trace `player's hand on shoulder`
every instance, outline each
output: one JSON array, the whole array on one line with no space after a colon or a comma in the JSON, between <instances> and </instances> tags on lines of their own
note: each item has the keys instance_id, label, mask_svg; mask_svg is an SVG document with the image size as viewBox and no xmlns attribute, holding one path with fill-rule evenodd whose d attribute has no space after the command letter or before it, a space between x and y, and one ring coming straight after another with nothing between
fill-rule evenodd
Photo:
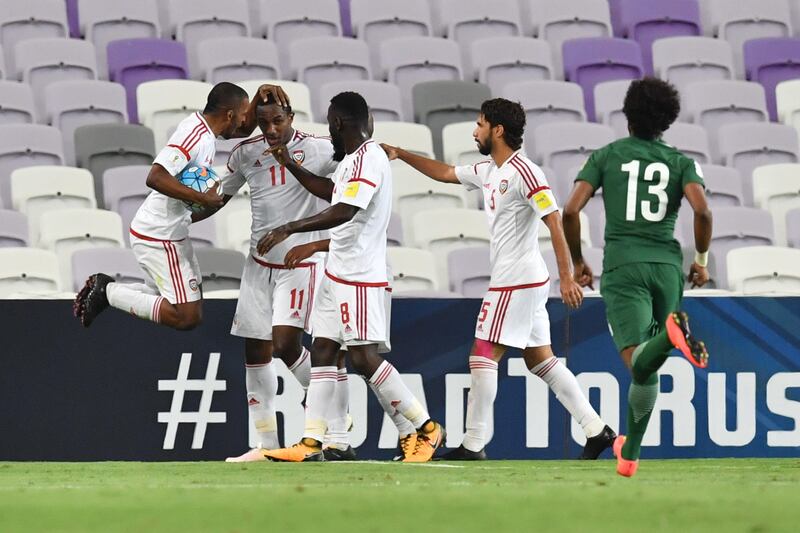
<instances>
[{"instance_id":1,"label":"player's hand on shoulder","mask_svg":"<svg viewBox=\"0 0 800 533\"><path fill-rule=\"evenodd\" d=\"M287 107L291 104L288 96L280 85L264 84L259 87L258 91L258 95L262 102L266 102L271 94L278 104L282 107Z\"/></svg>"},{"instance_id":2,"label":"player's hand on shoulder","mask_svg":"<svg viewBox=\"0 0 800 533\"><path fill-rule=\"evenodd\" d=\"M574 281L581 287L589 287L589 289L594 290L593 283L593 273L590 267L581 260L574 265Z\"/></svg>"},{"instance_id":3,"label":"player's hand on shoulder","mask_svg":"<svg viewBox=\"0 0 800 533\"><path fill-rule=\"evenodd\" d=\"M305 244L296 246L289 250L286 255L284 261L285 266L291 269L295 268L302 261L310 257L316 252L312 242Z\"/></svg>"},{"instance_id":4,"label":"player's hand on shoulder","mask_svg":"<svg viewBox=\"0 0 800 533\"><path fill-rule=\"evenodd\" d=\"M398 159L399 154L397 148L391 145L385 143L381 143L380 146L385 152L387 156L390 161Z\"/></svg>"},{"instance_id":5,"label":"player's hand on shoulder","mask_svg":"<svg viewBox=\"0 0 800 533\"><path fill-rule=\"evenodd\" d=\"M708 282L710 278L707 268L701 266L695 262L693 262L690 268L688 276L688 280L691 284L692 288L705 286L704 285Z\"/></svg>"},{"instance_id":6,"label":"player's hand on shoulder","mask_svg":"<svg viewBox=\"0 0 800 533\"><path fill-rule=\"evenodd\" d=\"M224 198L219 191L220 182L216 181L213 185L206 190L206 192L202 193L202 199L200 203L205 206L211 208L218 209L224 206Z\"/></svg>"},{"instance_id":7,"label":"player's hand on shoulder","mask_svg":"<svg viewBox=\"0 0 800 533\"><path fill-rule=\"evenodd\" d=\"M583 298L583 292L581 286L571 277L565 277L561 279L560 289L563 302L569 307L575 309L581 305Z\"/></svg>"},{"instance_id":8,"label":"player's hand on shoulder","mask_svg":"<svg viewBox=\"0 0 800 533\"><path fill-rule=\"evenodd\" d=\"M290 234L285 226L281 226L267 232L257 243L257 252L262 256L268 253L275 246L289 237Z\"/></svg>"},{"instance_id":9,"label":"player's hand on shoulder","mask_svg":"<svg viewBox=\"0 0 800 533\"><path fill-rule=\"evenodd\" d=\"M289 156L288 150L286 146L281 144L270 148L263 153L267 154L271 154L280 165L286 166L290 163L291 159Z\"/></svg>"}]
</instances>

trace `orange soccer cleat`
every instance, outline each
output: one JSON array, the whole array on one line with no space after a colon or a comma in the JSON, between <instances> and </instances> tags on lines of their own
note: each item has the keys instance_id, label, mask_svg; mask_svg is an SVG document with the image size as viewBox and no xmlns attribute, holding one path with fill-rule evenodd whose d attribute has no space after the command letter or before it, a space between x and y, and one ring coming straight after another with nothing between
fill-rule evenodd
<instances>
[{"instance_id":1,"label":"orange soccer cleat","mask_svg":"<svg viewBox=\"0 0 800 533\"><path fill-rule=\"evenodd\" d=\"M446 437L446 432L443 426L437 422L431 421L422 426L424 427L432 423L432 427L427 431L420 429L417 433L417 437L413 452L402 459L403 462L410 462L417 463L430 461L438 448L443 445Z\"/></svg>"},{"instance_id":2,"label":"orange soccer cleat","mask_svg":"<svg viewBox=\"0 0 800 533\"><path fill-rule=\"evenodd\" d=\"M301 462L324 461L323 451L320 443L312 439L303 438L300 442L290 447L280 449L264 451L264 456L270 460L280 462Z\"/></svg>"},{"instance_id":3,"label":"orange soccer cleat","mask_svg":"<svg viewBox=\"0 0 800 533\"><path fill-rule=\"evenodd\" d=\"M625 442L626 438L624 435L619 435L615 440L613 446L613 451L614 455L617 459L617 473L625 477L631 477L637 472L639 461L637 460L630 460L622 458L622 448Z\"/></svg>"},{"instance_id":4,"label":"orange soccer cleat","mask_svg":"<svg viewBox=\"0 0 800 533\"><path fill-rule=\"evenodd\" d=\"M684 312L680 311L671 313L667 318L666 323L666 328L669 339L676 348L696 367L705 369L708 365L708 359L709 355L703 342L695 339L691 334L688 322L688 315Z\"/></svg>"}]
</instances>

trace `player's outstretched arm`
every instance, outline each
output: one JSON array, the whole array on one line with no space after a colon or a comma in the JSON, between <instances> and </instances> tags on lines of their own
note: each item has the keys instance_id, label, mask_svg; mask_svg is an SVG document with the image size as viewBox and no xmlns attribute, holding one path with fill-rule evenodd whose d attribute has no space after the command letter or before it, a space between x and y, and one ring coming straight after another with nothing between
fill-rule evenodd
<instances>
[{"instance_id":1,"label":"player's outstretched arm","mask_svg":"<svg viewBox=\"0 0 800 533\"><path fill-rule=\"evenodd\" d=\"M169 197L217 209L224 205L224 198L218 193L219 182L217 182L204 193L199 192L184 185L172 175L162 166L156 163L152 165L146 181L147 186Z\"/></svg>"},{"instance_id":2,"label":"player's outstretched arm","mask_svg":"<svg viewBox=\"0 0 800 533\"><path fill-rule=\"evenodd\" d=\"M439 161L427 158L400 148L382 143L381 145L390 160L398 159L406 163L427 176L437 181L448 183L460 183L455 172L455 167Z\"/></svg>"},{"instance_id":3,"label":"player's outstretched arm","mask_svg":"<svg viewBox=\"0 0 800 533\"><path fill-rule=\"evenodd\" d=\"M290 157L286 145L278 145L267 150L275 157L276 161L287 169L298 181L298 182L312 194L328 202L331 202L334 186L333 181L327 178L319 176L309 171L298 164Z\"/></svg>"},{"instance_id":4,"label":"player's outstretched arm","mask_svg":"<svg viewBox=\"0 0 800 533\"><path fill-rule=\"evenodd\" d=\"M583 293L580 286L573 277L570 265L568 246L564 234L561 215L557 210L541 218L550 231L551 239L557 262L559 273L561 295L565 304L572 308L577 308L581 305L583 298Z\"/></svg>"},{"instance_id":5,"label":"player's outstretched arm","mask_svg":"<svg viewBox=\"0 0 800 533\"><path fill-rule=\"evenodd\" d=\"M593 288L592 284L593 276L591 269L583 260L581 244L581 236L580 213L594 193L592 185L585 181L577 181L564 208L563 217L563 227L565 237L574 266L574 279L580 286Z\"/></svg>"},{"instance_id":6,"label":"player's outstretched arm","mask_svg":"<svg viewBox=\"0 0 800 533\"><path fill-rule=\"evenodd\" d=\"M338 203L313 216L282 225L266 233L259 241L257 247L258 253L263 256L275 246L293 234L330 229L350 221L361 208L344 203Z\"/></svg>"},{"instance_id":7,"label":"player's outstretched arm","mask_svg":"<svg viewBox=\"0 0 800 533\"><path fill-rule=\"evenodd\" d=\"M192 212L191 217L192 223L198 222L206 219L213 215L217 212L229 202L233 195L229 195L225 194L227 195L223 195L223 204L220 208L206 207L202 211Z\"/></svg>"},{"instance_id":8,"label":"player's outstretched arm","mask_svg":"<svg viewBox=\"0 0 800 533\"><path fill-rule=\"evenodd\" d=\"M712 233L712 213L708 206L703 188L700 184L692 182L687 184L684 189L684 193L694 213L694 233L696 254L688 275L688 280L692 283L692 287L701 287L710 280L707 268L708 254Z\"/></svg>"},{"instance_id":9,"label":"player's outstretched arm","mask_svg":"<svg viewBox=\"0 0 800 533\"><path fill-rule=\"evenodd\" d=\"M304 260L319 252L325 252L329 251L330 238L300 245L294 247L288 251L283 262L285 266L291 269L295 268L300 263Z\"/></svg>"}]
</instances>

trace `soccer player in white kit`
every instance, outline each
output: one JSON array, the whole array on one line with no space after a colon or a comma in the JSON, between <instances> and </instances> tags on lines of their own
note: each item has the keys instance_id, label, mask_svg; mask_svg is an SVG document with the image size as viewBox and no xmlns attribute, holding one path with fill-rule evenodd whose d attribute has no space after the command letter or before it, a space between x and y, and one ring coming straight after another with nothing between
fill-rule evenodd
<instances>
[{"instance_id":1,"label":"soccer player in white kit","mask_svg":"<svg viewBox=\"0 0 800 533\"><path fill-rule=\"evenodd\" d=\"M185 204L193 202L215 210L224 204L217 185L202 194L180 183L176 178L189 164L210 168L214 163L216 137L231 138L248 136L255 127L255 104L271 92L285 102L286 96L278 87L260 86L258 95L250 102L247 93L237 85L223 82L214 86L210 92L203 112L194 112L181 121L165 147L158 154L147 177L147 185L153 189L135 215L130 228L131 247L147 277L147 283L124 284L114 282L113 278L103 273L93 274L75 299L74 312L85 327L89 327L98 314L110 305L141 318L181 330L191 330L201 322L202 314L201 274L188 235L193 216Z\"/></svg>"},{"instance_id":2,"label":"soccer player in white kit","mask_svg":"<svg viewBox=\"0 0 800 533\"><path fill-rule=\"evenodd\" d=\"M473 135L481 154L490 157L473 165L452 166L391 146L383 145L390 159L400 159L436 181L462 184L469 190L482 190L491 237L491 273L490 286L481 306L475 330L475 340L469 356L471 387L468 399L465 435L462 446L441 457L450 460L480 460L486 458L485 447L490 440L493 426L493 406L497 390L497 367L508 347L520 348L528 369L547 383L559 400L584 429L588 441L580 458L595 459L605 449L611 446L616 435L603 423L582 392L573 373L555 357L550 346L550 325L546 306L550 284L548 272L538 246L540 219L548 227L557 258L563 302L575 309L582 303L582 288L573 280L568 250L556 201L541 169L521 152L526 114L519 104L498 98L484 102Z\"/></svg>"},{"instance_id":3,"label":"soccer player in white kit","mask_svg":"<svg viewBox=\"0 0 800 533\"><path fill-rule=\"evenodd\" d=\"M386 233L391 212L392 193L391 170L385 152L369 137L369 109L363 97L353 92L343 92L332 98L328 113L329 130L335 151L342 159L331 179L322 178L292 164L286 150L276 150L275 155L310 192L331 202L331 207L316 215L280 226L267 233L258 243L258 253L266 253L294 234L330 229L329 253L325 274L318 291L312 312L313 335L311 379L306 402L306 421L303 439L292 447L264 452L266 456L274 460L295 462L321 460L323 439L327 429L326 414L333 397L337 377L336 358L341 347L345 345L355 370L369 380L384 398L388 398L397 411L413 423L418 432L414 452L404 459L410 462L428 461L443 441L445 434L441 425L433 421L422 405L409 391L396 369L378 355L381 345L387 341L386 290L388 286L386 256Z\"/></svg>"}]
</instances>

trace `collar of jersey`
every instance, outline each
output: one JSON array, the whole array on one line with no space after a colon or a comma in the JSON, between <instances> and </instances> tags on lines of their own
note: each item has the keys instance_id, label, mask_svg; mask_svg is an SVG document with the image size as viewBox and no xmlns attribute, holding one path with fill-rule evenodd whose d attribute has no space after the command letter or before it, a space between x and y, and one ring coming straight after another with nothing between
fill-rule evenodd
<instances>
[{"instance_id":1,"label":"collar of jersey","mask_svg":"<svg viewBox=\"0 0 800 533\"><path fill-rule=\"evenodd\" d=\"M508 163L517 155L521 153L521 148L517 150L516 150L498 167L496 168L501 169L505 168ZM492 163L494 163L494 161L492 158Z\"/></svg>"}]
</instances>

